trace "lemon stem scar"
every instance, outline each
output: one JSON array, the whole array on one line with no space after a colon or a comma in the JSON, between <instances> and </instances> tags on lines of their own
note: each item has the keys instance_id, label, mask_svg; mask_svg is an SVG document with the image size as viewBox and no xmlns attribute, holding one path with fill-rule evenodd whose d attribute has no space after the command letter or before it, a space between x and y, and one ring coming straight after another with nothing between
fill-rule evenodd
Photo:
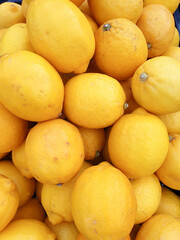
<instances>
[{"instance_id":1,"label":"lemon stem scar","mask_svg":"<svg viewBox=\"0 0 180 240\"><path fill-rule=\"evenodd\" d=\"M147 43L147 46L149 50L152 46L152 44L151 43Z\"/></svg>"},{"instance_id":2,"label":"lemon stem scar","mask_svg":"<svg viewBox=\"0 0 180 240\"><path fill-rule=\"evenodd\" d=\"M124 104L124 110L126 110L129 106L129 105L126 101Z\"/></svg>"},{"instance_id":3,"label":"lemon stem scar","mask_svg":"<svg viewBox=\"0 0 180 240\"><path fill-rule=\"evenodd\" d=\"M58 183L57 186L62 186L63 184L62 183Z\"/></svg>"},{"instance_id":4,"label":"lemon stem scar","mask_svg":"<svg viewBox=\"0 0 180 240\"><path fill-rule=\"evenodd\" d=\"M99 157L100 153L100 151L96 151L95 158Z\"/></svg>"},{"instance_id":5,"label":"lemon stem scar","mask_svg":"<svg viewBox=\"0 0 180 240\"><path fill-rule=\"evenodd\" d=\"M143 82L147 80L148 78L148 73L147 75L144 71L141 75L140 73L140 77L139 77L141 82Z\"/></svg>"},{"instance_id":6,"label":"lemon stem scar","mask_svg":"<svg viewBox=\"0 0 180 240\"><path fill-rule=\"evenodd\" d=\"M103 29L103 31L109 31L111 27L111 25L109 24L104 24Z\"/></svg>"},{"instance_id":7,"label":"lemon stem scar","mask_svg":"<svg viewBox=\"0 0 180 240\"><path fill-rule=\"evenodd\" d=\"M174 138L171 136L169 136L169 142L171 142Z\"/></svg>"}]
</instances>

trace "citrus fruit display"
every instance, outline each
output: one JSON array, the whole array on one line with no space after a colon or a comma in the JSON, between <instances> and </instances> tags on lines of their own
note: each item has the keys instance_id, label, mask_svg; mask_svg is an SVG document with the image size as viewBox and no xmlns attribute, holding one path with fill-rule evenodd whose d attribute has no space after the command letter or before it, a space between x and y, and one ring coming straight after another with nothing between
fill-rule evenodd
<instances>
[{"instance_id":1,"label":"citrus fruit display","mask_svg":"<svg viewBox=\"0 0 180 240\"><path fill-rule=\"evenodd\" d=\"M180 240L180 65L180 4L179 0L29 0L1 0L0 5L0 240Z\"/></svg>"}]
</instances>

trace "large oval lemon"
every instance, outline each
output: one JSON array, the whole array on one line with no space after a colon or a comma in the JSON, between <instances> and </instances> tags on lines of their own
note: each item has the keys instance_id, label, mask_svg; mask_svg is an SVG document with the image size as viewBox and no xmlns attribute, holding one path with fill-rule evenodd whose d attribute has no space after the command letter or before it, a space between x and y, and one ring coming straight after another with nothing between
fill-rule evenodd
<instances>
[{"instance_id":1,"label":"large oval lemon","mask_svg":"<svg viewBox=\"0 0 180 240\"><path fill-rule=\"evenodd\" d=\"M86 71L88 65L90 60L93 56L95 48L95 41L93 32L90 25L88 21L84 15L71 1L67 0L37 0L30 3L29 7L26 20L27 20L27 26L31 42L33 47L37 53L47 59L58 71L66 73L70 72L81 73Z\"/></svg>"},{"instance_id":2,"label":"large oval lemon","mask_svg":"<svg viewBox=\"0 0 180 240\"><path fill-rule=\"evenodd\" d=\"M62 109L62 105L64 96L64 87L61 78L58 73L46 60L34 53L27 51L17 51L17 52L7 55L0 58L0 100L5 107L11 112L17 116L23 119L31 121L43 121L55 118L59 115Z\"/></svg>"}]
</instances>

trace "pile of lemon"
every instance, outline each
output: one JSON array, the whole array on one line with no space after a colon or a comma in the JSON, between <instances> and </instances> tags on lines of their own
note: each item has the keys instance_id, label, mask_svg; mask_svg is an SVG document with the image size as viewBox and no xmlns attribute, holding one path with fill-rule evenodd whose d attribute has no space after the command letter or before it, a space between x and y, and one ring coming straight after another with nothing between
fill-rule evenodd
<instances>
[{"instance_id":1,"label":"pile of lemon","mask_svg":"<svg viewBox=\"0 0 180 240\"><path fill-rule=\"evenodd\" d=\"M175 26L173 15L179 4L179 0L70 0L23 0L21 5L11 2L1 3L0 8L0 211L0 240L156 240L180 240L180 197L173 190L180 190L180 59L179 34Z\"/></svg>"}]
</instances>

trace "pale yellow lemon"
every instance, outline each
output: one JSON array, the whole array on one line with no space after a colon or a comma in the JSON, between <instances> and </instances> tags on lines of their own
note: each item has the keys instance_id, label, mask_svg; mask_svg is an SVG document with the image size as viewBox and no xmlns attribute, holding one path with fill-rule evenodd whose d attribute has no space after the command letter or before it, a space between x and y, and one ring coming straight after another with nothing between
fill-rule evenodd
<instances>
[{"instance_id":1,"label":"pale yellow lemon","mask_svg":"<svg viewBox=\"0 0 180 240\"><path fill-rule=\"evenodd\" d=\"M32 51L33 53L33 49L29 40L29 37L27 32L27 28L25 23L17 23L7 29L5 33L3 35L0 41L0 56L4 55L2 54L7 54L15 52L19 50L23 50Z\"/></svg>"},{"instance_id":2,"label":"pale yellow lemon","mask_svg":"<svg viewBox=\"0 0 180 240\"><path fill-rule=\"evenodd\" d=\"M12 2L5 2L1 4L0 5L0 29L3 28L7 28L17 23L24 23L25 21L25 19L22 13L22 6L16 3Z\"/></svg>"}]
</instances>

